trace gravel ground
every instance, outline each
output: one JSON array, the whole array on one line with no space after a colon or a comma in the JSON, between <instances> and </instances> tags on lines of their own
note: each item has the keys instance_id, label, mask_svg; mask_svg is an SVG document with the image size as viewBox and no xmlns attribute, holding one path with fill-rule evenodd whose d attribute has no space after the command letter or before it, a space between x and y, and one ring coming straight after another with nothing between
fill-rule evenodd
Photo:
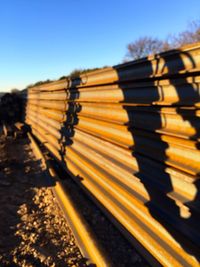
<instances>
[{"instance_id":1,"label":"gravel ground","mask_svg":"<svg viewBox=\"0 0 200 267\"><path fill-rule=\"evenodd\" d=\"M86 266L69 227L66 224L62 212L57 205L50 189L52 185L48 183L44 172L41 167L40 163L35 159L28 144L27 139L7 140L2 135L0 138L0 227L0 267L7 266L13 267L18 266L22 267L37 266L74 266Z\"/></svg>"}]
</instances>

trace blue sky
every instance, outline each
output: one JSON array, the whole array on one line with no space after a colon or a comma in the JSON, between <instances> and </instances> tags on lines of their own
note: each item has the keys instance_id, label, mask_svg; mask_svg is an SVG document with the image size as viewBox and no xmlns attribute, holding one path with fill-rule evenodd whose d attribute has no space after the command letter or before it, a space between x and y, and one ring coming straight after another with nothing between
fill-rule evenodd
<instances>
[{"instance_id":1,"label":"blue sky","mask_svg":"<svg viewBox=\"0 0 200 267\"><path fill-rule=\"evenodd\" d=\"M200 0L168 0L164 1L158 0L98 0L0 0L0 91L4 91L13 88L23 88L27 85L40 80L51 79L56 79L61 76L69 74L74 68L84 68L101 67L105 65L113 65L121 62L126 52L126 45L138 38L145 35L161 38L165 38L170 33L175 34L186 29L189 22L192 20L200 19Z\"/></svg>"}]
</instances>

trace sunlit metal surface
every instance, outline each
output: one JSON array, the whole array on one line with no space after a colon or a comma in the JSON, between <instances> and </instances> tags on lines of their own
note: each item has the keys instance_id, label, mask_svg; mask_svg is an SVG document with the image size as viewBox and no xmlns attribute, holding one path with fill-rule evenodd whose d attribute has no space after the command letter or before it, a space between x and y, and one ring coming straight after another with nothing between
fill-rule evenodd
<instances>
[{"instance_id":1,"label":"sunlit metal surface","mask_svg":"<svg viewBox=\"0 0 200 267\"><path fill-rule=\"evenodd\" d=\"M32 132L66 168L77 182L82 184L101 203L111 216L123 226L129 239L134 236L151 255L164 266L199 266L200 247L199 209L200 139L200 44L187 47L128 63L84 74L73 80L66 79L28 89L28 93L23 95L25 104L25 122L31 126Z\"/></svg>"}]
</instances>

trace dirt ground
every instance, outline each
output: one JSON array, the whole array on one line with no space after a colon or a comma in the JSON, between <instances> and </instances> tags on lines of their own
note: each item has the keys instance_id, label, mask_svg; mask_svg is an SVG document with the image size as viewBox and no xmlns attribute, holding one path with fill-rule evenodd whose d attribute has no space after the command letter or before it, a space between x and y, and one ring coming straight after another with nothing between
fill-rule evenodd
<instances>
[{"instance_id":1,"label":"dirt ground","mask_svg":"<svg viewBox=\"0 0 200 267\"><path fill-rule=\"evenodd\" d=\"M70 229L66 224L61 210L60 210L50 189L52 185L47 183L47 178L39 162L35 159L28 143L28 140L24 138L14 140L12 139L6 140L1 134L0 139L0 267L7 266L13 267L18 266L22 267L37 266L74 266L85 266L85 262L80 253Z\"/></svg>"}]
</instances>

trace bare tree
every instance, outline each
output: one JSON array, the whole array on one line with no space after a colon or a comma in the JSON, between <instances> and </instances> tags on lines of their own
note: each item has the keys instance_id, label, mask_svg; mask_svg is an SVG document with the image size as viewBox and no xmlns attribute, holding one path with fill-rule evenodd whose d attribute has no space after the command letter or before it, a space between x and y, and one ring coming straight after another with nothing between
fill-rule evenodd
<instances>
[{"instance_id":1,"label":"bare tree","mask_svg":"<svg viewBox=\"0 0 200 267\"><path fill-rule=\"evenodd\" d=\"M197 20L198 21L193 21L189 23L188 28L188 29L180 33L176 36L171 36L170 40L171 46L175 47L179 47L188 44L198 42L200 42L200 19L199 21Z\"/></svg>"},{"instance_id":2,"label":"bare tree","mask_svg":"<svg viewBox=\"0 0 200 267\"><path fill-rule=\"evenodd\" d=\"M195 20L197 21L192 21L188 26L187 30L184 31L176 35L170 35L164 40L160 40L156 38L145 36L147 37L142 37L127 45L127 50L128 50L124 60L125 62L131 60L135 60L140 58L145 57L150 54L160 53L161 52L180 47L187 44L198 42L200 42L200 20Z\"/></svg>"},{"instance_id":3,"label":"bare tree","mask_svg":"<svg viewBox=\"0 0 200 267\"><path fill-rule=\"evenodd\" d=\"M142 37L133 42L129 44L128 43L127 50L128 50L126 55L125 60L135 60L140 58L145 57L150 54L154 54L163 51L164 47L164 42L156 38L145 36L147 37Z\"/></svg>"}]
</instances>

